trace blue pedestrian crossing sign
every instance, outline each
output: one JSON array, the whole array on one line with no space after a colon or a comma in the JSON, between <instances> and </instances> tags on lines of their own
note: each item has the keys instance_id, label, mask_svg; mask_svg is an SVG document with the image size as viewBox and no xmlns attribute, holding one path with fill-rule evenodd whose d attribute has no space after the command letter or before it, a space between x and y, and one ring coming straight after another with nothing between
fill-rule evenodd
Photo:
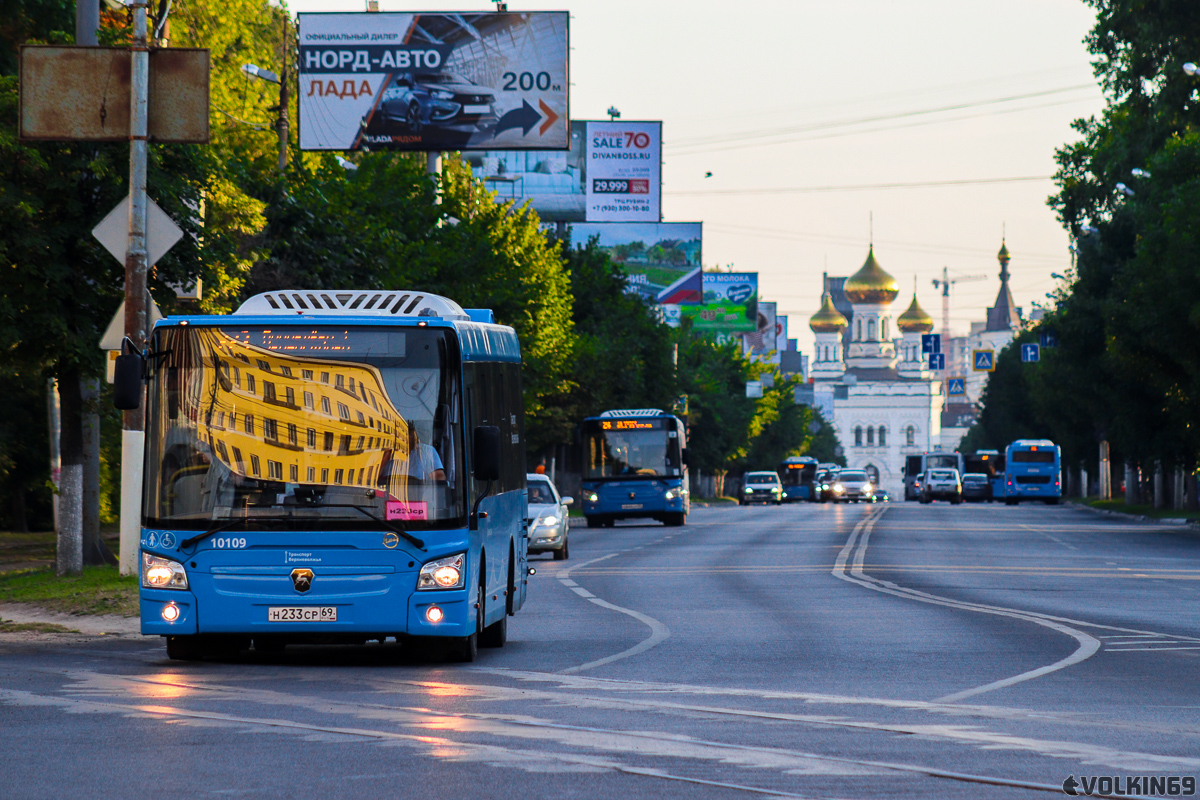
<instances>
[{"instance_id":1,"label":"blue pedestrian crossing sign","mask_svg":"<svg viewBox=\"0 0 1200 800\"><path fill-rule=\"evenodd\" d=\"M1044 348L1053 348L1058 346L1058 339L1056 331L1050 329L1042 331L1040 335L1040 346Z\"/></svg>"},{"instance_id":2,"label":"blue pedestrian crossing sign","mask_svg":"<svg viewBox=\"0 0 1200 800\"><path fill-rule=\"evenodd\" d=\"M947 384L947 392L949 396L966 395L965 384L965 379L961 377L956 377L952 378L949 378Z\"/></svg>"},{"instance_id":3,"label":"blue pedestrian crossing sign","mask_svg":"<svg viewBox=\"0 0 1200 800\"><path fill-rule=\"evenodd\" d=\"M1034 363L1040 361L1040 348L1038 344L1029 343L1021 345L1021 361L1024 363Z\"/></svg>"},{"instance_id":4,"label":"blue pedestrian crossing sign","mask_svg":"<svg viewBox=\"0 0 1200 800\"><path fill-rule=\"evenodd\" d=\"M940 345L940 334L930 333L926 333L921 335L921 353L936 354L941 352Z\"/></svg>"},{"instance_id":5,"label":"blue pedestrian crossing sign","mask_svg":"<svg viewBox=\"0 0 1200 800\"><path fill-rule=\"evenodd\" d=\"M974 350L973 355L974 371L994 371L995 367L994 350Z\"/></svg>"},{"instance_id":6,"label":"blue pedestrian crossing sign","mask_svg":"<svg viewBox=\"0 0 1200 800\"><path fill-rule=\"evenodd\" d=\"M945 354L935 352L929 354L929 370L945 370Z\"/></svg>"}]
</instances>

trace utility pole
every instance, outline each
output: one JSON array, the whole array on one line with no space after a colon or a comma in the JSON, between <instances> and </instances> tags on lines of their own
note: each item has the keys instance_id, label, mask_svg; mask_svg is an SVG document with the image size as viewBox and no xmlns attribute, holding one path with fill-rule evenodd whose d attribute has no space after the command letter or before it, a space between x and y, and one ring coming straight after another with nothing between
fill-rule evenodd
<instances>
[{"instance_id":1,"label":"utility pole","mask_svg":"<svg viewBox=\"0 0 1200 800\"><path fill-rule=\"evenodd\" d=\"M287 17L285 13L283 23L282 56L282 67L280 77L279 107L276 126L279 138L279 159L278 163L280 174L285 173L287 165L288 133L288 112L289 106L288 87L288 55L290 48Z\"/></svg>"},{"instance_id":2,"label":"utility pole","mask_svg":"<svg viewBox=\"0 0 1200 800\"><path fill-rule=\"evenodd\" d=\"M141 0L128 6L133 10L133 44L131 48L129 238L125 262L125 334L139 351L145 349L148 340L146 223L147 219L147 159L149 50L147 38L147 2ZM140 539L140 520L142 500L141 472L144 443L144 410L140 408L123 413L121 498L120 509L120 573L125 576L137 572L136 556Z\"/></svg>"}]
</instances>

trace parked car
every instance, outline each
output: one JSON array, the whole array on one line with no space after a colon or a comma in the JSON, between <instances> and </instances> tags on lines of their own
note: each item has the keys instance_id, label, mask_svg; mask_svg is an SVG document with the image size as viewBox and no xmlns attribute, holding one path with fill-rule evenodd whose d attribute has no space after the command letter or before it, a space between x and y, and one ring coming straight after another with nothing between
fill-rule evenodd
<instances>
[{"instance_id":1,"label":"parked car","mask_svg":"<svg viewBox=\"0 0 1200 800\"><path fill-rule=\"evenodd\" d=\"M739 499L739 505L747 505L758 502L777 505L781 504L782 484L777 472L771 472L751 472L745 474L742 493Z\"/></svg>"},{"instance_id":2,"label":"parked car","mask_svg":"<svg viewBox=\"0 0 1200 800\"><path fill-rule=\"evenodd\" d=\"M964 500L974 502L992 501L992 490L990 478L986 474L980 473L967 473L962 476L962 496Z\"/></svg>"},{"instance_id":3,"label":"parked car","mask_svg":"<svg viewBox=\"0 0 1200 800\"><path fill-rule=\"evenodd\" d=\"M954 504L962 503L962 483L958 470L951 468L934 468L926 470L921 480L921 503L927 504L936 499L947 500Z\"/></svg>"},{"instance_id":4,"label":"parked car","mask_svg":"<svg viewBox=\"0 0 1200 800\"><path fill-rule=\"evenodd\" d=\"M574 503L571 496L561 496L550 480L543 474L527 474L527 491L529 542L528 551L530 555L545 552L552 552L555 560L566 560L569 556L569 517L568 506Z\"/></svg>"},{"instance_id":5,"label":"parked car","mask_svg":"<svg viewBox=\"0 0 1200 800\"><path fill-rule=\"evenodd\" d=\"M483 130L496 125L498 118L494 106L495 97L492 90L477 85L452 71L436 72L399 72L383 92L379 106L379 112L385 122L402 123L410 133L420 133L424 126L473 130Z\"/></svg>"},{"instance_id":6,"label":"parked car","mask_svg":"<svg viewBox=\"0 0 1200 800\"><path fill-rule=\"evenodd\" d=\"M856 470L846 469L839 471L832 485L832 499L836 502L849 502L870 501L874 493L874 488L865 470Z\"/></svg>"}]
</instances>

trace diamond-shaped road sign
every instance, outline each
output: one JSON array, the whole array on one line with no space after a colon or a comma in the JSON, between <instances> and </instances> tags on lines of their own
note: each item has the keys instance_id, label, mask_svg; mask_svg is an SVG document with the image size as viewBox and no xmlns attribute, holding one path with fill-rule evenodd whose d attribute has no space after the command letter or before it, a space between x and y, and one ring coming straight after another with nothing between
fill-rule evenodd
<instances>
[{"instance_id":1,"label":"diamond-shaped road sign","mask_svg":"<svg viewBox=\"0 0 1200 800\"><path fill-rule=\"evenodd\" d=\"M182 238L183 232L166 213L147 197L147 222L146 231L147 265L152 266ZM121 264L125 263L129 240L129 207L130 199L128 195L92 230L93 235Z\"/></svg>"},{"instance_id":2,"label":"diamond-shaped road sign","mask_svg":"<svg viewBox=\"0 0 1200 800\"><path fill-rule=\"evenodd\" d=\"M995 367L994 354L994 350L974 350L973 355L974 371L994 371Z\"/></svg>"},{"instance_id":3,"label":"diamond-shaped road sign","mask_svg":"<svg viewBox=\"0 0 1200 800\"><path fill-rule=\"evenodd\" d=\"M1038 344L1027 343L1029 344L1022 344L1020 352L1021 356L1022 363L1034 363L1040 361L1040 349Z\"/></svg>"},{"instance_id":4,"label":"diamond-shaped road sign","mask_svg":"<svg viewBox=\"0 0 1200 800\"><path fill-rule=\"evenodd\" d=\"M965 379L961 377L955 377L953 378L949 378L947 384L947 394L953 396L966 394L965 387Z\"/></svg>"}]
</instances>

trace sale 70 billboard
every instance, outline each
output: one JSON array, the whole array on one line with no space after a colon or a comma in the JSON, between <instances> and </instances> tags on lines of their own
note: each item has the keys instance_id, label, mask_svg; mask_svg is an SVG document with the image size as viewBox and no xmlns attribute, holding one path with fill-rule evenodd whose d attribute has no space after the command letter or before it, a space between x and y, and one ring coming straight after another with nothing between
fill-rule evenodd
<instances>
[{"instance_id":1,"label":"sale 70 billboard","mask_svg":"<svg viewBox=\"0 0 1200 800\"><path fill-rule=\"evenodd\" d=\"M299 13L299 135L302 150L551 150L568 148L568 12L485 12L475 13Z\"/></svg>"}]
</instances>

